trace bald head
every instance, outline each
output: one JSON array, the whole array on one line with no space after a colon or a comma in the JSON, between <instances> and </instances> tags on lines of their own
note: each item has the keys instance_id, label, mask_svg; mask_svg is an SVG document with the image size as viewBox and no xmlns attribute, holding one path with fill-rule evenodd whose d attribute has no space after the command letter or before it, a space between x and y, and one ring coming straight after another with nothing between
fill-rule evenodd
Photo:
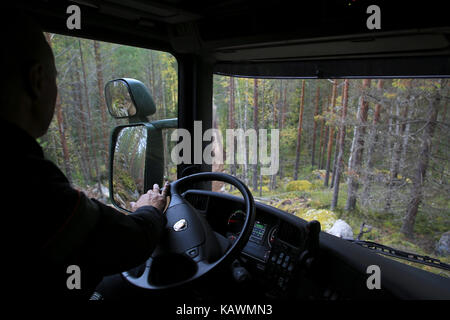
<instances>
[{"instance_id":1,"label":"bald head","mask_svg":"<svg viewBox=\"0 0 450 320\"><path fill-rule=\"evenodd\" d=\"M36 138L45 134L52 119L56 97L56 72L52 50L46 40L40 26L29 17L23 14L15 14L5 18L6 27L1 29L3 45L1 59L1 65L2 75L0 88L1 92L0 117L16 124Z\"/></svg>"}]
</instances>

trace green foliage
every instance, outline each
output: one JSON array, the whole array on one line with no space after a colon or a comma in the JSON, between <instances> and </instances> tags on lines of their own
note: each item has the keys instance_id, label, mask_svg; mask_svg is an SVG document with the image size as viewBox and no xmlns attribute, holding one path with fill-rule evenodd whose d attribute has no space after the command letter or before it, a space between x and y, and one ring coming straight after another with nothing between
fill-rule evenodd
<instances>
[{"instance_id":1,"label":"green foliage","mask_svg":"<svg viewBox=\"0 0 450 320\"><path fill-rule=\"evenodd\" d=\"M135 199L130 198L130 194L134 193L137 189L137 187L133 179L126 170L117 170L117 168L114 174L115 176L113 187L114 187L114 192L118 194L121 198L123 200L127 203L131 202L129 201L134 201Z\"/></svg>"},{"instance_id":2,"label":"green foliage","mask_svg":"<svg viewBox=\"0 0 450 320\"><path fill-rule=\"evenodd\" d=\"M306 180L295 180L297 181L292 181L287 184L286 187L286 191L307 191L311 190L313 185L308 181Z\"/></svg>"},{"instance_id":3,"label":"green foliage","mask_svg":"<svg viewBox=\"0 0 450 320\"><path fill-rule=\"evenodd\" d=\"M116 125L127 123L127 120L115 120L107 112L105 106L100 98L104 85L110 80L125 77L139 79L149 88L158 111L149 120L177 117L178 93L178 68L176 59L168 53L102 42L97 42L100 56L96 56L94 48L94 41L54 34L51 38L51 43L55 58L55 62L58 73L58 90L63 123L58 123L58 117L54 117L47 134L38 140L43 149L46 156L57 164L64 170L70 167L70 180L78 185L84 186L96 184L100 178L103 184L107 185L108 168L107 161L109 152L108 137L111 131ZM168 161L166 176L173 176L174 165ZM62 145L64 139L66 143L69 155L63 154ZM129 145L129 150L123 150L123 154L132 153L133 147ZM129 160L139 161L142 157L136 156L135 158L129 157ZM167 147L165 157L170 161L170 154ZM98 70L102 71L102 78L99 78ZM61 135L59 127L65 128Z\"/></svg>"},{"instance_id":4,"label":"green foliage","mask_svg":"<svg viewBox=\"0 0 450 320\"><path fill-rule=\"evenodd\" d=\"M351 212L344 211L347 194L346 175L355 126L359 125L357 115L362 90L360 78L350 80L348 110L341 182L337 207L333 212L328 211L334 191L323 186L326 171L316 169L319 157L326 160L327 135L322 136L323 150L319 150L321 135L326 133L326 125L339 125L342 108L342 92L338 92L335 112L330 111L331 82L327 79L305 80L305 104L302 128L300 162L297 181L293 181L299 123L299 108L302 79L258 79L258 128L267 130L280 129L280 170L277 176L262 176L262 196L268 203L293 214L310 219L315 217L327 224L337 217L347 220L356 235L362 222L370 223L374 229L364 237L372 240L430 253L432 249L429 243L437 240L440 234L450 229L448 186L449 162L444 160L448 154L449 131L445 124L444 112L439 111L435 135L431 142L431 158L424 184L422 205L416 218L415 232L416 240L405 240L399 234L402 221L412 194L418 160L421 156L422 136L429 112L430 98L434 93L448 96L449 86L438 79L386 79L383 90L376 90L373 84L366 97L369 104L367 134L373 131L379 133L375 143L366 136L361 167L352 172L359 183L356 209ZM72 181L78 185L93 185L97 179L106 180L109 148L104 139L103 126L108 136L114 126L127 122L114 120L109 115L103 120L93 41L56 35L51 39L59 75L58 82L65 138L71 157L64 159L58 121L55 116L47 134L38 140L46 156L65 170L64 163L68 160ZM158 111L149 120L174 117L178 116L178 68L176 59L171 54L102 42L100 48L104 84L114 78L129 77L141 80L151 91ZM255 104L254 79L213 76L214 126L223 131L229 127L230 81L235 85L233 118L236 128L253 128ZM138 153L133 159L131 150L137 141L130 137L119 152L123 157L123 171L115 171L119 176L115 186L120 196L126 201L127 192L136 190L135 178L142 174L136 169L144 157ZM250 165L236 165L236 175L249 185L253 176ZM165 176L176 179L176 167L170 162L170 145L168 141L165 155L168 160ZM363 205L361 189L370 182L370 198ZM396 155L400 155L400 164L395 179L391 180L392 170ZM379 122L373 126L375 103L382 104ZM315 116L315 91L320 88L319 111ZM387 193L393 197L391 210L384 210ZM373 149L372 169L368 166L367 156L372 145ZM410 138L405 150L394 150L395 146L403 146L406 137ZM314 121L316 121L316 146L312 144ZM311 167L311 155L315 147L316 164ZM224 171L229 173L232 166L227 164ZM387 191L390 181L394 185L393 190ZM253 193L259 195L260 185ZM82 79L85 70L86 82Z\"/></svg>"}]
</instances>

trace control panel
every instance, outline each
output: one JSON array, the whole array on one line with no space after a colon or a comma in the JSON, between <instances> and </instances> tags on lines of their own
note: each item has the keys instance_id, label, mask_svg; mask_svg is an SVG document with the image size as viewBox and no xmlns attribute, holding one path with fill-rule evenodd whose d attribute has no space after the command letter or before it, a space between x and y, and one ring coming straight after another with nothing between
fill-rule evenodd
<instances>
[{"instance_id":1,"label":"control panel","mask_svg":"<svg viewBox=\"0 0 450 320\"><path fill-rule=\"evenodd\" d=\"M295 271L297 260L300 254L301 249L293 246L281 240L277 239L273 244L271 252L266 264L265 273L265 277L272 287L279 291L285 291Z\"/></svg>"}]
</instances>

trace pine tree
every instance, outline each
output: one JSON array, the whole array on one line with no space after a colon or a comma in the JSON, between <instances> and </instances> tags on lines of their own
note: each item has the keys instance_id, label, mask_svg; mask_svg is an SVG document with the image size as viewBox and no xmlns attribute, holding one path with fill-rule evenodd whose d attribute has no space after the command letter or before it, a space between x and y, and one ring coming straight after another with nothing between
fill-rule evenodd
<instances>
[{"instance_id":1,"label":"pine tree","mask_svg":"<svg viewBox=\"0 0 450 320\"><path fill-rule=\"evenodd\" d=\"M298 174L300 158L301 150L301 141L303 122L304 103L305 87L305 80L302 80L302 85L300 103L299 113L298 128L297 137L296 156L295 161L294 176L294 180L298 180Z\"/></svg>"},{"instance_id":2,"label":"pine tree","mask_svg":"<svg viewBox=\"0 0 450 320\"><path fill-rule=\"evenodd\" d=\"M345 210L349 211L355 209L357 196L356 194L359 187L358 176L360 173L360 168L362 161L363 152L365 137L365 127L367 119L369 105L364 96L366 89L370 88L370 79L364 79L362 89L359 105L357 116L357 123L354 130L354 134L349 158L347 186L348 187L347 202L346 200Z\"/></svg>"}]
</instances>

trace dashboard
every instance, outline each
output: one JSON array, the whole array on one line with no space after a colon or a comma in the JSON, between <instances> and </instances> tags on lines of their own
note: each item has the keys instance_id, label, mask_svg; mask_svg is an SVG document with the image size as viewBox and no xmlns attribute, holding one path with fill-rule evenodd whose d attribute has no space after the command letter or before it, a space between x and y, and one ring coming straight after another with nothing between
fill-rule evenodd
<instances>
[{"instance_id":1,"label":"dashboard","mask_svg":"<svg viewBox=\"0 0 450 320\"><path fill-rule=\"evenodd\" d=\"M290 285L295 279L299 259L306 246L306 234L305 227L294 224L283 216L279 216L269 213L257 206L255 214L255 220L250 237L244 248L242 249L240 259L252 275L256 275L256 279L277 296L287 293ZM190 190L184 197L201 213L205 213L208 221L215 231L225 236L232 242L236 240L242 229L245 219L245 213L243 209L243 202L234 197L231 202L227 195L198 190ZM295 217L287 217L297 219Z\"/></svg>"},{"instance_id":2,"label":"dashboard","mask_svg":"<svg viewBox=\"0 0 450 320\"><path fill-rule=\"evenodd\" d=\"M261 217L255 221L249 240L243 250L243 253L262 262L267 262L278 230L278 224L273 221L266 221L269 219L261 219ZM239 209L234 211L228 216L227 227L226 237L232 242L238 237L243 227L245 217L245 213Z\"/></svg>"},{"instance_id":3,"label":"dashboard","mask_svg":"<svg viewBox=\"0 0 450 320\"><path fill-rule=\"evenodd\" d=\"M255 218L250 237L236 260L249 272L251 284L238 286L231 294L238 292L244 297L261 296L271 299L285 298L306 299L368 299L417 298L436 299L449 296L448 283L439 276L383 257L376 253L342 239L320 231L320 223L308 222L273 207L256 202ZM190 189L183 194L186 200L204 216L213 230L232 241L239 233L245 216L243 198L221 193ZM367 267L371 265L378 265L383 270L384 284L380 290L367 290ZM224 287L231 286L229 280ZM233 268L234 261L229 267ZM423 290L417 290L418 286Z\"/></svg>"}]
</instances>

